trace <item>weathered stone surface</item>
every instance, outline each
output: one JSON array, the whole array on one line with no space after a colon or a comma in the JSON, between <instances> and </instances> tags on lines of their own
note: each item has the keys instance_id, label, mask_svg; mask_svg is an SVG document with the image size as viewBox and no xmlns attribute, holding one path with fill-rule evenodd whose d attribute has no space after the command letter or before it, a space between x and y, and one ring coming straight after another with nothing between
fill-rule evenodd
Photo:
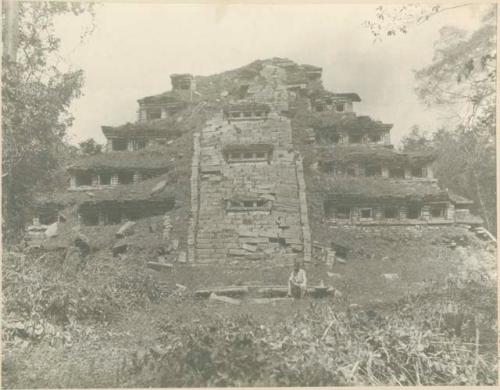
<instances>
[{"instance_id":1,"label":"weathered stone surface","mask_svg":"<svg viewBox=\"0 0 500 390\"><path fill-rule=\"evenodd\" d=\"M296 153L292 152L292 132L289 119L274 113L265 121L240 120L236 125L215 117L202 131L200 135L195 141L192 165L192 177L191 206L196 223L192 223L193 232L188 241L188 247L192 248L193 258L197 261L218 263L265 259L287 260L303 255L304 248L303 235L304 220L303 215L307 210L300 210L306 198L301 193L299 181L304 179L297 172L303 166L296 164ZM256 152L250 152L249 158L239 154L241 161L232 157L226 161L227 156L223 152L225 145L241 145L245 147L256 144L271 145L273 150L269 162L256 161ZM270 95L286 103L289 93L284 86L268 87ZM286 243L283 238L291 240ZM235 206L227 202L237 203Z\"/></svg>"},{"instance_id":2,"label":"weathered stone surface","mask_svg":"<svg viewBox=\"0 0 500 390\"><path fill-rule=\"evenodd\" d=\"M214 293L218 295L231 296L241 296L247 294L249 290L247 286L227 286L225 287L217 287L205 289L202 289L195 291L195 296L202 297L206 297L210 296L210 294Z\"/></svg>"},{"instance_id":3,"label":"weathered stone surface","mask_svg":"<svg viewBox=\"0 0 500 390\"><path fill-rule=\"evenodd\" d=\"M187 256L185 251L180 251L177 260L180 263L186 263L187 261Z\"/></svg>"},{"instance_id":4,"label":"weathered stone surface","mask_svg":"<svg viewBox=\"0 0 500 390\"><path fill-rule=\"evenodd\" d=\"M253 252L257 251L257 246L255 245L244 244L243 243L242 248L247 251Z\"/></svg>"},{"instance_id":5,"label":"weathered stone surface","mask_svg":"<svg viewBox=\"0 0 500 390\"><path fill-rule=\"evenodd\" d=\"M153 269L157 271L171 270L173 267L173 265L168 263L152 262L148 262L147 265L147 267Z\"/></svg>"},{"instance_id":6,"label":"weathered stone surface","mask_svg":"<svg viewBox=\"0 0 500 390\"><path fill-rule=\"evenodd\" d=\"M112 251L113 256L115 257L126 252L128 247L128 244L126 243L120 243L113 246Z\"/></svg>"},{"instance_id":7,"label":"weathered stone surface","mask_svg":"<svg viewBox=\"0 0 500 390\"><path fill-rule=\"evenodd\" d=\"M166 180L162 180L154 186L152 190L150 191L150 195L153 196L158 193L162 191L166 186L167 185L167 181Z\"/></svg>"},{"instance_id":8,"label":"weathered stone surface","mask_svg":"<svg viewBox=\"0 0 500 390\"><path fill-rule=\"evenodd\" d=\"M213 294L210 294L209 299L211 301L218 301L235 305L239 305L241 302L240 300L232 298L225 296L221 296L215 294L215 293L211 293Z\"/></svg>"},{"instance_id":9,"label":"weathered stone surface","mask_svg":"<svg viewBox=\"0 0 500 390\"><path fill-rule=\"evenodd\" d=\"M38 225L32 225L27 228L28 231L31 232L40 232L44 233L48 226L44 225L36 224Z\"/></svg>"},{"instance_id":10,"label":"weathered stone surface","mask_svg":"<svg viewBox=\"0 0 500 390\"><path fill-rule=\"evenodd\" d=\"M116 236L117 238L121 238L127 235L129 235L133 234L134 231L133 228L134 227L136 223L133 221L128 221L120 227L121 228L117 231Z\"/></svg>"},{"instance_id":11,"label":"weathered stone surface","mask_svg":"<svg viewBox=\"0 0 500 390\"><path fill-rule=\"evenodd\" d=\"M249 303L260 304L273 304L278 303L291 302L295 300L292 298L284 297L280 297L282 298L253 298L248 300Z\"/></svg>"},{"instance_id":12,"label":"weathered stone surface","mask_svg":"<svg viewBox=\"0 0 500 390\"><path fill-rule=\"evenodd\" d=\"M335 250L329 249L327 249L326 258L326 264L331 267L332 266L334 265L336 258L336 254Z\"/></svg>"},{"instance_id":13,"label":"weathered stone surface","mask_svg":"<svg viewBox=\"0 0 500 390\"><path fill-rule=\"evenodd\" d=\"M268 297L283 297L287 295L288 293L288 287L284 286L269 286L258 289L258 293L263 296Z\"/></svg>"},{"instance_id":14,"label":"weathered stone surface","mask_svg":"<svg viewBox=\"0 0 500 390\"><path fill-rule=\"evenodd\" d=\"M245 256L247 253L247 251L243 249L229 249L227 252L229 256Z\"/></svg>"},{"instance_id":15,"label":"weathered stone surface","mask_svg":"<svg viewBox=\"0 0 500 390\"><path fill-rule=\"evenodd\" d=\"M57 236L58 232L58 223L56 222L50 225L49 225L45 231L45 235L48 239L49 238Z\"/></svg>"},{"instance_id":16,"label":"weathered stone surface","mask_svg":"<svg viewBox=\"0 0 500 390\"><path fill-rule=\"evenodd\" d=\"M259 232L258 231L254 231L240 228L239 231L238 230L240 236L245 237L257 237L259 236Z\"/></svg>"}]
</instances>

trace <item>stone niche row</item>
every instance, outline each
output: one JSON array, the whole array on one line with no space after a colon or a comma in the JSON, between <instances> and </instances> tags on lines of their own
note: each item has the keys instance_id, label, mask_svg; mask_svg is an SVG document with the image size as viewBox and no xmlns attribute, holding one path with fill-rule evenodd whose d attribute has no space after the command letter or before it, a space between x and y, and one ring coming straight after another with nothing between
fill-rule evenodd
<instances>
[{"instance_id":1,"label":"stone niche row","mask_svg":"<svg viewBox=\"0 0 500 390\"><path fill-rule=\"evenodd\" d=\"M119 224L128 221L151 217L161 215L171 210L175 204L175 200L173 199L151 201L147 200L125 201L120 202L116 201L106 201L89 204L85 203L80 206L78 210L78 216L80 223L87 226L104 225Z\"/></svg>"},{"instance_id":2,"label":"stone niche row","mask_svg":"<svg viewBox=\"0 0 500 390\"><path fill-rule=\"evenodd\" d=\"M146 171L121 170L119 171L105 171L99 172L87 171L72 173L70 179L70 190L86 189L88 187L103 187L121 185L136 184L142 181L159 175L166 172L166 170L156 171Z\"/></svg>"},{"instance_id":3,"label":"stone niche row","mask_svg":"<svg viewBox=\"0 0 500 390\"><path fill-rule=\"evenodd\" d=\"M455 209L453 204L444 202L427 204L413 203L402 205L375 205L371 204L361 205L337 205L332 202L326 201L324 205L324 214L327 220L338 223L354 224L358 223L389 222L393 223L397 221L411 223L420 223L455 221Z\"/></svg>"},{"instance_id":4,"label":"stone niche row","mask_svg":"<svg viewBox=\"0 0 500 390\"><path fill-rule=\"evenodd\" d=\"M434 179L432 165L427 165L411 167L391 167L383 165L371 164L361 165L363 164L345 164L341 165L332 163L322 163L319 166L322 171L333 176L367 177L380 177L396 179Z\"/></svg>"}]
</instances>

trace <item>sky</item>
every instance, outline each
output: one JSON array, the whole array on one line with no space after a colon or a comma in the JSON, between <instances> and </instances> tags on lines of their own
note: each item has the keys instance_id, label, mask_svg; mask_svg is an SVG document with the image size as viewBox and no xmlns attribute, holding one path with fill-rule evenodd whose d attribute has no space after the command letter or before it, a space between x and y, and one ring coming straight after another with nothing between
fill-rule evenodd
<instances>
[{"instance_id":1,"label":"sky","mask_svg":"<svg viewBox=\"0 0 500 390\"><path fill-rule=\"evenodd\" d=\"M442 112L429 110L419 102L414 92L415 82L413 71L430 64L433 56L433 45L439 36L439 29L447 24L472 29L477 27L480 20L480 6L457 9L437 16L425 23L412 29L405 35L385 38L382 42L375 42L369 30L362 25L364 21L374 19L376 4L259 5L241 4L233 5L105 3L96 6L95 31L82 43L78 37L89 20L81 17L68 16L60 18L57 23L57 32L62 38L62 54L67 67L84 70L85 80L82 97L74 101L70 109L76 119L68 132L70 142L75 143L92 137L102 144L105 139L101 131L101 125L119 125L136 120L137 98L163 92L171 88L169 75L173 73L190 73L198 75L210 75L245 65L255 60L273 57L285 57L297 62L323 67L323 85L332 92L357 92L363 101L355 106L356 113L394 124L391 139L396 145L414 124L423 130L432 132L447 122Z\"/></svg>"}]
</instances>

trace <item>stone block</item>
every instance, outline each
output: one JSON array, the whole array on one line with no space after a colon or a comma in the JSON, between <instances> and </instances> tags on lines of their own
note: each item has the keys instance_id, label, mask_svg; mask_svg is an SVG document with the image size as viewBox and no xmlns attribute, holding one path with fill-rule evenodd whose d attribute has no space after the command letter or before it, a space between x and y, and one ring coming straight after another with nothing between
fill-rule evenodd
<instances>
[{"instance_id":1,"label":"stone block","mask_svg":"<svg viewBox=\"0 0 500 390\"><path fill-rule=\"evenodd\" d=\"M390 273L388 274L383 274L381 275L385 280L389 281L393 281L399 279L399 275L394 273Z\"/></svg>"},{"instance_id":2,"label":"stone block","mask_svg":"<svg viewBox=\"0 0 500 390\"><path fill-rule=\"evenodd\" d=\"M170 271L173 267L173 265L168 263L152 262L148 262L147 265L147 267L157 271L163 271L168 270Z\"/></svg>"},{"instance_id":3,"label":"stone block","mask_svg":"<svg viewBox=\"0 0 500 390\"><path fill-rule=\"evenodd\" d=\"M277 238L278 236L278 232L276 231L263 231L259 232L259 237L272 238Z\"/></svg>"},{"instance_id":4,"label":"stone block","mask_svg":"<svg viewBox=\"0 0 500 390\"><path fill-rule=\"evenodd\" d=\"M291 302L295 299L292 298L284 297L280 297L276 298L255 298L251 299L248 301L249 303L260 304L271 304L287 302Z\"/></svg>"},{"instance_id":5,"label":"stone block","mask_svg":"<svg viewBox=\"0 0 500 390\"><path fill-rule=\"evenodd\" d=\"M238 231L238 235L241 237L259 237L259 233L260 232L251 230L243 229L239 229Z\"/></svg>"},{"instance_id":6,"label":"stone block","mask_svg":"<svg viewBox=\"0 0 500 390\"><path fill-rule=\"evenodd\" d=\"M150 192L150 195L153 196L162 191L166 186L167 182L166 180L161 180L163 181L158 182L153 188Z\"/></svg>"},{"instance_id":7,"label":"stone block","mask_svg":"<svg viewBox=\"0 0 500 390\"><path fill-rule=\"evenodd\" d=\"M185 251L180 251L177 258L177 262L182 263L186 263L187 261L187 255Z\"/></svg>"},{"instance_id":8,"label":"stone block","mask_svg":"<svg viewBox=\"0 0 500 390\"><path fill-rule=\"evenodd\" d=\"M246 295L249 291L248 286L225 286L223 287L216 287L204 289L196 290L194 294L198 297L209 297L212 293L220 296L229 296L233 297Z\"/></svg>"},{"instance_id":9,"label":"stone block","mask_svg":"<svg viewBox=\"0 0 500 390\"><path fill-rule=\"evenodd\" d=\"M286 242L287 244L296 245L302 245L303 243L303 242L300 238L296 238L299 236L297 234L297 236L286 238ZM305 240L304 243L305 245Z\"/></svg>"},{"instance_id":10,"label":"stone block","mask_svg":"<svg viewBox=\"0 0 500 390\"><path fill-rule=\"evenodd\" d=\"M243 249L250 252L256 252L257 250L257 246L255 245L246 244L242 244L242 249Z\"/></svg>"},{"instance_id":11,"label":"stone block","mask_svg":"<svg viewBox=\"0 0 500 390\"><path fill-rule=\"evenodd\" d=\"M243 249L229 249L227 253L228 253L229 256L245 256L247 253L247 251Z\"/></svg>"},{"instance_id":12,"label":"stone block","mask_svg":"<svg viewBox=\"0 0 500 390\"><path fill-rule=\"evenodd\" d=\"M116 234L116 237L119 238L125 237L126 235L130 235L134 233L133 227L134 227L136 223L133 221L128 221L120 227Z\"/></svg>"},{"instance_id":13,"label":"stone block","mask_svg":"<svg viewBox=\"0 0 500 390\"><path fill-rule=\"evenodd\" d=\"M48 239L49 238L57 236L58 232L58 223L56 222L47 227L45 231L45 235Z\"/></svg>"},{"instance_id":14,"label":"stone block","mask_svg":"<svg viewBox=\"0 0 500 390\"><path fill-rule=\"evenodd\" d=\"M269 242L268 238L258 237L240 237L239 240L240 243L257 244L266 244Z\"/></svg>"},{"instance_id":15,"label":"stone block","mask_svg":"<svg viewBox=\"0 0 500 390\"><path fill-rule=\"evenodd\" d=\"M239 305L241 302L241 300L236 299L225 296L221 296L217 295L214 293L213 293L209 296L209 300L212 301L218 301L235 305Z\"/></svg>"},{"instance_id":16,"label":"stone block","mask_svg":"<svg viewBox=\"0 0 500 390\"><path fill-rule=\"evenodd\" d=\"M120 243L113 246L112 251L113 256L116 257L120 254L122 254L126 252L128 247L128 244L126 243Z\"/></svg>"}]
</instances>

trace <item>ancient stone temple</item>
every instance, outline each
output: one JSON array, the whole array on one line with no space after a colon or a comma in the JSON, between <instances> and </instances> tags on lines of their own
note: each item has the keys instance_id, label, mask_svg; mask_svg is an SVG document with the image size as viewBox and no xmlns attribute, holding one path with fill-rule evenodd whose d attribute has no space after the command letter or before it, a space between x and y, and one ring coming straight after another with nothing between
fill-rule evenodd
<instances>
[{"instance_id":1,"label":"ancient stone temple","mask_svg":"<svg viewBox=\"0 0 500 390\"><path fill-rule=\"evenodd\" d=\"M348 237L358 229L421 226L480 226L481 220L469 212L472 202L441 187L434 177L434 154L427 152L402 153L393 147L390 135L392 125L357 113L355 104L362 99L354 92L330 92L322 86L322 68L299 64L287 59L273 58L256 61L244 67L212 76L171 75L172 89L164 93L139 99L137 121L119 126L101 126L107 143L103 153L79 158L66 169L67 188L39 198L35 211L35 224L31 231L39 235L49 223L58 223L70 231L69 225L86 226L98 233L102 227L132 221L141 221L146 229L137 244L146 247L148 235L155 235L161 244L170 248L172 239L186 252L180 258L193 264L217 264L238 265L259 262L288 265L295 260L312 260L315 246L329 247L341 256L347 248L331 243L341 236ZM165 219L157 230L152 223L159 216Z\"/></svg>"}]
</instances>

